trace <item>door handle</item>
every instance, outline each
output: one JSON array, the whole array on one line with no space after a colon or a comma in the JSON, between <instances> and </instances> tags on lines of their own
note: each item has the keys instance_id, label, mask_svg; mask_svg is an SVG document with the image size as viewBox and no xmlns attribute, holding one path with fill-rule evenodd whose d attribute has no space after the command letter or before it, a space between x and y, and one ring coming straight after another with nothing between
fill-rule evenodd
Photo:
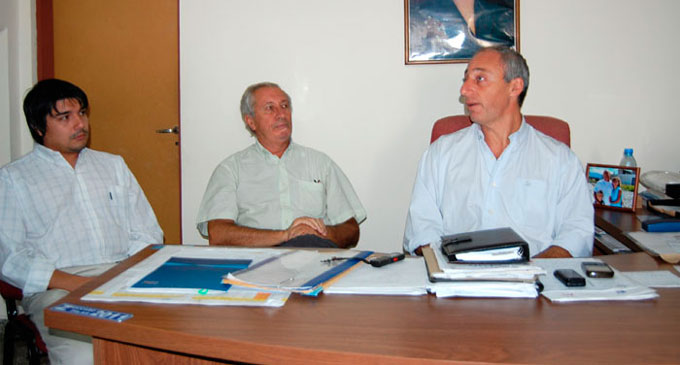
<instances>
[{"instance_id":1,"label":"door handle","mask_svg":"<svg viewBox=\"0 0 680 365\"><path fill-rule=\"evenodd\" d=\"M174 126L173 128L164 129L160 129L156 130L156 133L163 134L171 133L178 134L179 134L179 128L178 126Z\"/></svg>"}]
</instances>

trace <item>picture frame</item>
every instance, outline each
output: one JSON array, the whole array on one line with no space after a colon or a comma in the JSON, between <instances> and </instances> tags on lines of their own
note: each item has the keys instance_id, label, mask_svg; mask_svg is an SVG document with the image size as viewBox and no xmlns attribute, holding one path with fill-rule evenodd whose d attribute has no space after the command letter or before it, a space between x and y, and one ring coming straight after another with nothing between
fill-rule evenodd
<instances>
[{"instance_id":1,"label":"picture frame","mask_svg":"<svg viewBox=\"0 0 680 365\"><path fill-rule=\"evenodd\" d=\"M637 205L639 178L639 167L634 167L588 163L586 169L586 176L595 208L609 209L634 212Z\"/></svg>"},{"instance_id":2,"label":"picture frame","mask_svg":"<svg viewBox=\"0 0 680 365\"><path fill-rule=\"evenodd\" d=\"M498 45L507 45L518 51L520 47L519 36L519 0L404 0L405 26L405 65L452 63L467 63L477 50L483 47Z\"/></svg>"}]
</instances>

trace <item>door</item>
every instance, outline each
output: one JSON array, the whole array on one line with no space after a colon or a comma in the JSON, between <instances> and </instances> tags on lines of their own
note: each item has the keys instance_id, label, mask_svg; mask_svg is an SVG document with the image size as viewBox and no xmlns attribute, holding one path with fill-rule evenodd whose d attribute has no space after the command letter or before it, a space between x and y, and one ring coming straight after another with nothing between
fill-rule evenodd
<instances>
[{"instance_id":1,"label":"door","mask_svg":"<svg viewBox=\"0 0 680 365\"><path fill-rule=\"evenodd\" d=\"M61 0L53 2L54 77L68 80L84 89L90 101L91 148L121 155L139 182L151 204L164 232L166 243L181 243L179 132L179 127L178 1L168 0ZM171 133L157 133L158 129L163 131Z\"/></svg>"}]
</instances>

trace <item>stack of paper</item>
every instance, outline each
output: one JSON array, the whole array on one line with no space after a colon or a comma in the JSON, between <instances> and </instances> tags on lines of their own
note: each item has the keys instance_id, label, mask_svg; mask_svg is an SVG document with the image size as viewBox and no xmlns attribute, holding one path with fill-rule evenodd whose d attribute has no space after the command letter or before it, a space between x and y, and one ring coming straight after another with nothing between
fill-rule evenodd
<instances>
[{"instance_id":1,"label":"stack of paper","mask_svg":"<svg viewBox=\"0 0 680 365\"><path fill-rule=\"evenodd\" d=\"M581 268L581 263L585 261L599 261L592 258L569 258L567 259L533 259L533 263L544 268L547 272L546 276L541 278L544 285L544 289L542 295L552 301L559 302L584 301L623 300L641 300L655 298L659 295L653 290L632 280L614 268L615 273L612 278L591 278L586 275ZM586 285L582 287L567 287L554 277L553 272L558 269L573 269L584 277L586 281Z\"/></svg>"},{"instance_id":2,"label":"stack of paper","mask_svg":"<svg viewBox=\"0 0 680 365\"><path fill-rule=\"evenodd\" d=\"M376 267L363 263L325 289L323 293L330 294L361 294L384 295L423 295L427 294L426 286L427 282L426 268L422 257L407 257L403 260L380 267Z\"/></svg>"},{"instance_id":3,"label":"stack of paper","mask_svg":"<svg viewBox=\"0 0 680 365\"><path fill-rule=\"evenodd\" d=\"M240 287L255 288L276 291L292 292L307 295L316 296L335 280L373 253L372 251L357 251L353 250L324 252L309 250L291 250L251 266L246 269L227 274L223 280L224 284L236 285ZM347 258L346 260L337 260L338 257Z\"/></svg>"},{"instance_id":4,"label":"stack of paper","mask_svg":"<svg viewBox=\"0 0 680 365\"><path fill-rule=\"evenodd\" d=\"M161 246L157 252L81 298L87 301L127 301L161 303L218 305L261 306L279 307L284 305L290 293L286 292L275 292L228 286L221 283L222 277L227 272L245 267L250 263L257 263L279 254L283 250L263 249L250 249L178 245Z\"/></svg>"},{"instance_id":5,"label":"stack of paper","mask_svg":"<svg viewBox=\"0 0 680 365\"><path fill-rule=\"evenodd\" d=\"M440 297L460 296L465 297L497 297L534 298L538 296L537 276L546 273L541 267L529 264L501 264L497 265L455 264L448 261L439 248L439 243L434 243L432 247L423 250L428 269L428 273L431 283L428 284L428 290Z\"/></svg>"},{"instance_id":6,"label":"stack of paper","mask_svg":"<svg viewBox=\"0 0 680 365\"><path fill-rule=\"evenodd\" d=\"M660 233L653 233L641 231L636 231L634 232L628 232L624 234L632 239L641 247L654 256L661 257L664 261L675 264L680 262L680 233L676 232Z\"/></svg>"}]
</instances>

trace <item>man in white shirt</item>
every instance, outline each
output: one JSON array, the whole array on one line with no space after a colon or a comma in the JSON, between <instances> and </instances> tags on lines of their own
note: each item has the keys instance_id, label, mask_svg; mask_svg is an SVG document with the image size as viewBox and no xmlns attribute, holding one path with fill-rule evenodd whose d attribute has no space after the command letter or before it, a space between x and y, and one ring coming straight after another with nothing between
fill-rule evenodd
<instances>
[{"instance_id":1,"label":"man in white shirt","mask_svg":"<svg viewBox=\"0 0 680 365\"><path fill-rule=\"evenodd\" d=\"M525 121L520 111L529 83L529 72L525 60L519 53L506 47L492 47L480 50L471 60L465 72L461 93L473 124L469 127L441 137L430 146L422 157L413 190L404 236L404 248L410 252L419 252L421 247L437 241L443 235L510 226L528 242L532 257L555 257L588 256L592 254L594 219L592 199L581 163L567 146L536 130Z\"/></svg>"},{"instance_id":2,"label":"man in white shirt","mask_svg":"<svg viewBox=\"0 0 680 365\"><path fill-rule=\"evenodd\" d=\"M121 157L87 148L89 137L89 103L86 95L80 88L66 81L51 79L40 81L30 90L24 100L24 111L30 131L36 143L32 152L0 169L0 259L3 279L22 289L25 297L21 304L39 329L48 349L51 364L87 364L93 361L92 346L88 337L46 329L42 311L49 305L149 244L163 243L163 235L152 209L139 185Z\"/></svg>"},{"instance_id":3,"label":"man in white shirt","mask_svg":"<svg viewBox=\"0 0 680 365\"><path fill-rule=\"evenodd\" d=\"M241 100L241 113L247 129L257 140L253 145L228 157L217 166L209 182L202 200L197 219L197 227L202 236L207 236L211 245L317 247L333 247L348 248L356 245L359 238L359 225L366 217L366 213L348 179L337 165L325 154L292 142L292 107L290 98L277 84L265 82L248 86Z\"/></svg>"}]
</instances>

